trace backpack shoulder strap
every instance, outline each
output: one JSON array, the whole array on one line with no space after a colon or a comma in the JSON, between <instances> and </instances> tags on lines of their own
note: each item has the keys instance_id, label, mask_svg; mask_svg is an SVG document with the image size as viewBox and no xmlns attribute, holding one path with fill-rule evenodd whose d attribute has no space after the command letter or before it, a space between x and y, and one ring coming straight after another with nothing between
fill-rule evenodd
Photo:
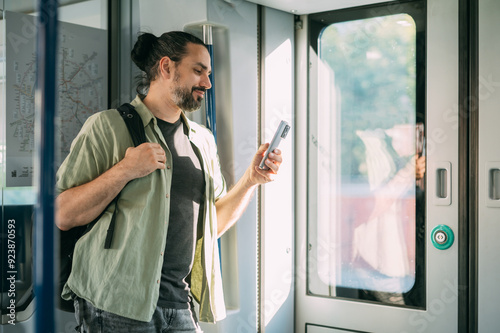
<instances>
[{"instance_id":1,"label":"backpack shoulder strap","mask_svg":"<svg viewBox=\"0 0 500 333\"><path fill-rule=\"evenodd\" d=\"M117 110L123 119L128 129L134 143L135 148L136 147L141 144L147 142L145 134L144 126L142 120L140 116L132 105L128 103L125 103L118 107Z\"/></svg>"},{"instance_id":2,"label":"backpack shoulder strap","mask_svg":"<svg viewBox=\"0 0 500 333\"><path fill-rule=\"evenodd\" d=\"M126 125L135 147L136 147L143 143L147 142L144 126L142 120L140 116L132 105L128 103L125 103L116 109L119 113L124 121ZM110 249L112 241L114 230L116 222L116 215L118 198L121 192L114 198L115 207L111 221L107 231L104 247L106 249Z\"/></svg>"}]
</instances>

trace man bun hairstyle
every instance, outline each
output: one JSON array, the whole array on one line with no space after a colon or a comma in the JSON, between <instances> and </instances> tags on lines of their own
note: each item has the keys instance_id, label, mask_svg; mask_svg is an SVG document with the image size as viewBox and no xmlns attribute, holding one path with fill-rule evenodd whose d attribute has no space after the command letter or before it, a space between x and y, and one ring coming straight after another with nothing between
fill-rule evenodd
<instances>
[{"instance_id":1,"label":"man bun hairstyle","mask_svg":"<svg viewBox=\"0 0 500 333\"><path fill-rule=\"evenodd\" d=\"M131 57L134 62L142 71L146 71L146 68L150 59L149 55L151 54L154 48L154 45L157 41L157 37L150 33L144 33L139 36L137 41L131 53Z\"/></svg>"},{"instance_id":2,"label":"man bun hairstyle","mask_svg":"<svg viewBox=\"0 0 500 333\"><path fill-rule=\"evenodd\" d=\"M160 59L166 56L176 63L175 66L187 55L187 43L193 43L207 47L202 40L188 33L180 31L173 31L164 33L159 38L151 33L140 33L136 42L131 52L131 59L143 73L140 76L136 91L143 99L149 90L150 83L155 80L158 74L158 67Z\"/></svg>"}]
</instances>

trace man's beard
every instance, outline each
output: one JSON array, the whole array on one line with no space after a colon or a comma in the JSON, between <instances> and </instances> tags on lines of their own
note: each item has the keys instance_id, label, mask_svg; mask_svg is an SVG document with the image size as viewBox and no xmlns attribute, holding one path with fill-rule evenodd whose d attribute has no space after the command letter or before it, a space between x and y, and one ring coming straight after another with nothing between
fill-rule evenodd
<instances>
[{"instance_id":1,"label":"man's beard","mask_svg":"<svg viewBox=\"0 0 500 333\"><path fill-rule=\"evenodd\" d=\"M173 96L173 100L175 104L185 112L192 112L200 109L203 97L193 97L193 93L195 90L206 91L206 89L202 87L194 87L190 89L178 86L174 89ZM180 81L177 72L174 80L177 84Z\"/></svg>"}]
</instances>

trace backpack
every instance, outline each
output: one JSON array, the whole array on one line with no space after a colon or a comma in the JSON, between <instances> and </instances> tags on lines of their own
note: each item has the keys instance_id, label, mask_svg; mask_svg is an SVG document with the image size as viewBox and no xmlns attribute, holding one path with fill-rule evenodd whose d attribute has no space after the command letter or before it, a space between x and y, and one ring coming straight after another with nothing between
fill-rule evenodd
<instances>
[{"instance_id":1,"label":"backpack","mask_svg":"<svg viewBox=\"0 0 500 333\"><path fill-rule=\"evenodd\" d=\"M73 259L73 254L75 246L80 237L90 231L95 224L100 218L102 214L88 225L75 227L67 231L59 230L60 247L59 254L59 279L58 283L59 297L58 308L64 311L70 312L74 312L73 300L66 301L60 297L65 284L68 279L71 272ZM125 123L133 141L135 147L147 141L142 120L140 116L132 105L126 103L117 108L117 109ZM115 208L106 236L104 248L110 250L115 226L115 220L119 193L110 204L115 204Z\"/></svg>"}]
</instances>

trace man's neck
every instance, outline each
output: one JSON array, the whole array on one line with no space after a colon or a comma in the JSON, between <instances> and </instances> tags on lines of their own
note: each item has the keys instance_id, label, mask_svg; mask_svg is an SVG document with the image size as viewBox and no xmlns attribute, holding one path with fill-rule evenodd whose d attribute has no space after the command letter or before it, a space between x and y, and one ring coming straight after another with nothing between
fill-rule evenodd
<instances>
[{"instance_id":1,"label":"man's neck","mask_svg":"<svg viewBox=\"0 0 500 333\"><path fill-rule=\"evenodd\" d=\"M144 99L143 102L146 106L153 114L156 117L162 120L166 121L170 123L175 123L179 118L182 111L178 106L173 103L171 99L169 99L167 95L158 93L152 86L147 95Z\"/></svg>"}]
</instances>

